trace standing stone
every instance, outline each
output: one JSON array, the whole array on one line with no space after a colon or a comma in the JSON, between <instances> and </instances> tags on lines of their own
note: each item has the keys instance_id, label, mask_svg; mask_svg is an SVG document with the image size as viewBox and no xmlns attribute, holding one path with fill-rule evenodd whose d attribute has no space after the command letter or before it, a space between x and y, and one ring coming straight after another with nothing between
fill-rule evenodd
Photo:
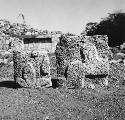
<instances>
[{"instance_id":1,"label":"standing stone","mask_svg":"<svg viewBox=\"0 0 125 120\"><path fill-rule=\"evenodd\" d=\"M60 40L57 44L55 53L56 55L57 72L58 77L65 77L65 71L68 64L74 59L80 59L79 44L80 38L77 36L70 36L62 35L60 38Z\"/></svg>"},{"instance_id":2,"label":"standing stone","mask_svg":"<svg viewBox=\"0 0 125 120\"><path fill-rule=\"evenodd\" d=\"M43 86L50 86L52 85L51 81L50 70L50 63L49 58L46 51L42 52L44 51L14 51L14 55L13 59L14 63L14 75L15 81L19 83L21 86L25 87L29 87L34 88L35 86L35 88Z\"/></svg>"},{"instance_id":3,"label":"standing stone","mask_svg":"<svg viewBox=\"0 0 125 120\"><path fill-rule=\"evenodd\" d=\"M83 87L85 86L87 81L86 80L87 76L88 77L91 79L90 83L92 87L92 83L94 79L95 79L102 84L106 85L107 87L108 83L108 79L107 77L109 74L109 64L107 56L106 58L104 58L99 56L99 53L96 47L92 42L88 41L86 41L86 42L80 45L80 52L81 56L83 55L84 57L80 57L84 59L82 61L80 60L75 60L70 63L68 67L67 74L67 81L66 86L68 87L72 86L77 87ZM101 79L100 77L101 75Z\"/></svg>"},{"instance_id":4,"label":"standing stone","mask_svg":"<svg viewBox=\"0 0 125 120\"><path fill-rule=\"evenodd\" d=\"M85 68L84 70L84 65L81 61L77 60L75 60L71 62L68 67L67 70L66 85L67 88L77 88L84 87L85 81L85 70L84 72Z\"/></svg>"}]
</instances>

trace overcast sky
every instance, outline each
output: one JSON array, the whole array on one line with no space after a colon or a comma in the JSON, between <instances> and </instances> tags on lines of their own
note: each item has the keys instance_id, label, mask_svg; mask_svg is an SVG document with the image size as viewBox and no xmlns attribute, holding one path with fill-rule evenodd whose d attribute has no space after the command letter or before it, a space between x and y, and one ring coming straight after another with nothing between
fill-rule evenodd
<instances>
[{"instance_id":1,"label":"overcast sky","mask_svg":"<svg viewBox=\"0 0 125 120\"><path fill-rule=\"evenodd\" d=\"M21 13L23 13L25 17L26 22L34 27L38 28L39 29L55 30L59 30L63 32L69 32L79 34L84 28L87 22L97 22L101 20L101 18L105 17L109 14L106 13L111 13L118 10L123 9L121 10L125 11L125 0L0 0L0 19L3 18L10 20L12 22L21 22L21 17L17 19L18 15Z\"/></svg>"}]
</instances>

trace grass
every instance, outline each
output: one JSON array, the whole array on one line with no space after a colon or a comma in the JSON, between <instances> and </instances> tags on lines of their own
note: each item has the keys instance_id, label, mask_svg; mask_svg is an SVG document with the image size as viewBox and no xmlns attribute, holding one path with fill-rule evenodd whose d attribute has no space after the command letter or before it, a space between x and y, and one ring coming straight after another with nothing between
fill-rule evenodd
<instances>
[{"instance_id":1,"label":"grass","mask_svg":"<svg viewBox=\"0 0 125 120\"><path fill-rule=\"evenodd\" d=\"M112 92L111 91L106 93L103 90L99 92L97 91L86 89L78 90L74 90L72 89L68 90L65 88L55 89L51 88L31 89L23 88L15 89L5 88L1 88L0 93L0 99L1 97L0 104L0 116L3 118L8 115L9 119L34 120L38 119L40 120L44 120L45 117L49 117L50 120L124 120L125 116L125 93L123 89L118 89Z\"/></svg>"}]
</instances>

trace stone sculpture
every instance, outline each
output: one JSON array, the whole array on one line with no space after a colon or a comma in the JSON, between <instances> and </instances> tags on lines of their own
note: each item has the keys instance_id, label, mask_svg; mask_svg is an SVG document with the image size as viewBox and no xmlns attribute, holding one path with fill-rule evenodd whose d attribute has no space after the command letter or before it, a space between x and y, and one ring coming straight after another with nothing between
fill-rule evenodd
<instances>
[{"instance_id":1,"label":"stone sculpture","mask_svg":"<svg viewBox=\"0 0 125 120\"><path fill-rule=\"evenodd\" d=\"M95 44L94 46L91 42L87 42L83 44L80 49L81 49L81 56L84 56L85 59L83 61L77 60L72 61L69 65L68 67L67 74L67 82L66 80L67 87L81 87L79 86L83 87L85 86L87 79L85 78L89 78L91 79L90 82L91 85L94 89L94 86L92 84L93 81L100 82L102 86L103 84L107 86L108 84L108 77L107 79L109 72L109 64L108 59L106 59L99 57L98 52L95 46ZM98 79L97 81L97 78L100 78L100 80Z\"/></svg>"},{"instance_id":2,"label":"stone sculpture","mask_svg":"<svg viewBox=\"0 0 125 120\"><path fill-rule=\"evenodd\" d=\"M72 60L78 58L76 59L80 59L79 44L79 40L81 39L77 36L72 36L62 35L60 38L60 40L57 44L55 53L56 57L57 72L57 76L58 78L61 77L65 77L65 70L67 66Z\"/></svg>"},{"instance_id":3,"label":"stone sculpture","mask_svg":"<svg viewBox=\"0 0 125 120\"><path fill-rule=\"evenodd\" d=\"M110 53L108 43L108 39L107 35L96 35L92 36L86 36L81 40L85 42L90 42L94 44L98 52L99 57L104 58L105 58L110 55Z\"/></svg>"},{"instance_id":4,"label":"stone sculpture","mask_svg":"<svg viewBox=\"0 0 125 120\"><path fill-rule=\"evenodd\" d=\"M13 52L14 72L14 77L15 81L21 85L23 87L28 87L35 88L45 86L47 87L52 86L50 71L50 62L47 51L39 50L40 49L30 50L25 50L22 46L22 48L20 47L19 49L15 49Z\"/></svg>"}]
</instances>

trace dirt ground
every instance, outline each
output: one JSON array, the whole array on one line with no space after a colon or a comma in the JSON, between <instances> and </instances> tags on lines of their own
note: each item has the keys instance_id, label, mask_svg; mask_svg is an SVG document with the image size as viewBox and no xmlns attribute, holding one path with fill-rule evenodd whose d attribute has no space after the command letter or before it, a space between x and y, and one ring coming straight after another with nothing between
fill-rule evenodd
<instances>
[{"instance_id":1,"label":"dirt ground","mask_svg":"<svg viewBox=\"0 0 125 120\"><path fill-rule=\"evenodd\" d=\"M120 88L113 87L113 85L112 85L107 89L103 88L99 88L94 90L90 89L80 89L82 90L67 89L64 87L56 89L52 88L42 88L38 89L22 88L17 84L13 81L13 66L11 65L1 65L0 68L0 120L125 120L125 91L124 87Z\"/></svg>"}]
</instances>

